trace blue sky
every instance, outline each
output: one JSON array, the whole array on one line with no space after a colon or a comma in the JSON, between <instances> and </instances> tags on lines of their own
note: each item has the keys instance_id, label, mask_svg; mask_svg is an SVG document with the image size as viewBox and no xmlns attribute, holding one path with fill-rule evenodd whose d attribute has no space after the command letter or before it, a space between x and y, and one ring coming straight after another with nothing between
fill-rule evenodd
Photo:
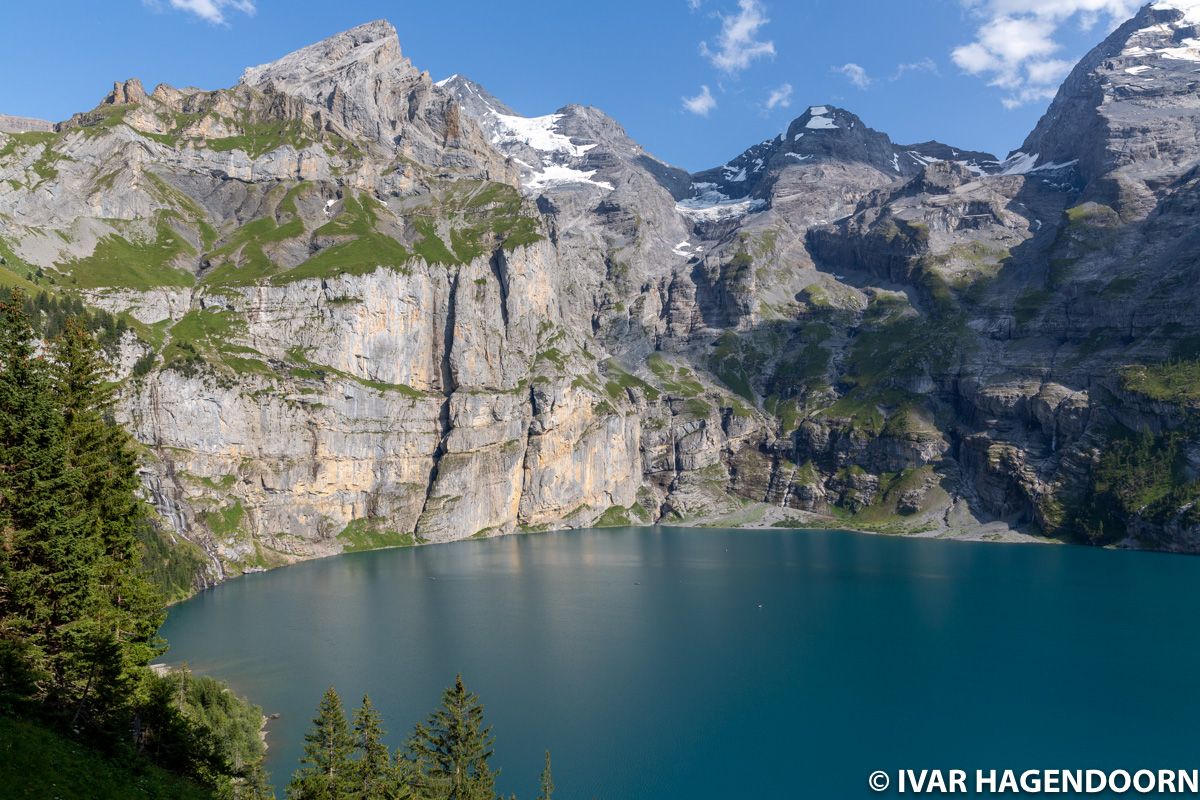
<instances>
[{"instance_id":1,"label":"blue sky","mask_svg":"<svg viewBox=\"0 0 1200 800\"><path fill-rule=\"evenodd\" d=\"M1004 153L1018 146L1048 104L1048 97L1070 65L1139 6L1137 0L611 0L605 2L452 0L56 0L9 4L2 14L11 35L0 53L0 112L56 119L93 107L117 79L137 76L146 83L219 88L235 84L243 67L258 64L362 22L385 17L397 27L405 55L436 79L458 72L475 79L522 114L544 114L572 101L599 106L622 123L633 137L662 159L695 171L722 163L750 145L779 132L811 103L845 106L902 144L935 138L962 148Z\"/></svg>"}]
</instances>

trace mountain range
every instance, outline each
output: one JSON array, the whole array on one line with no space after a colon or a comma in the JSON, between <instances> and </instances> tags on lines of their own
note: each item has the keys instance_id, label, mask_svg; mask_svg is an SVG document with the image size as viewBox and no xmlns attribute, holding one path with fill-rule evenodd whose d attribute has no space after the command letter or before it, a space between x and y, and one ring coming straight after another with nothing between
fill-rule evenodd
<instances>
[{"instance_id":1,"label":"mountain range","mask_svg":"<svg viewBox=\"0 0 1200 800\"><path fill-rule=\"evenodd\" d=\"M245 72L237 86L213 91L119 82L96 108L55 124L0 115L0 284L82 301L123 321L112 355L122 418L144 448L144 482L172 546L195 554L196 584L333 552L570 527L686 521L705 524L847 527L891 533L1007 538L1014 532L1069 541L1188 552L1200 551L1200 312L1200 3L1160 2L1146 6L1079 62L1022 148L1002 158L933 141L901 146L844 108L814 104L776 136L695 175L650 155L604 112L581 104L526 118L463 75L435 82L404 58L393 26L374 21Z\"/></svg>"}]
</instances>

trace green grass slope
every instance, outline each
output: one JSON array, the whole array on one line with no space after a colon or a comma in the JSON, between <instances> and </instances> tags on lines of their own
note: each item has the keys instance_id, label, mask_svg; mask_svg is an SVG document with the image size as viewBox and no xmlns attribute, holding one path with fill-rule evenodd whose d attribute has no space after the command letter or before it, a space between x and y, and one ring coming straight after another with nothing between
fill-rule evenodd
<instances>
[{"instance_id":1,"label":"green grass slope","mask_svg":"<svg viewBox=\"0 0 1200 800\"><path fill-rule=\"evenodd\" d=\"M30 722L0 716L0 795L15 800L212 800L211 793L177 776L146 763L117 763L83 745Z\"/></svg>"}]
</instances>

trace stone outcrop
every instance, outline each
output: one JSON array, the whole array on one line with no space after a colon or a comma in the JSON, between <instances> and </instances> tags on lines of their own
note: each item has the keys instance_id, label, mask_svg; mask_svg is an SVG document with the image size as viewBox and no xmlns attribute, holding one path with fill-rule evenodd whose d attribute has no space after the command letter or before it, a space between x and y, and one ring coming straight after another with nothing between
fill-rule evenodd
<instances>
[{"instance_id":1,"label":"stone outcrop","mask_svg":"<svg viewBox=\"0 0 1200 800\"><path fill-rule=\"evenodd\" d=\"M0 114L0 133L51 132L54 128L54 124L48 121L34 118L22 117Z\"/></svg>"}]
</instances>

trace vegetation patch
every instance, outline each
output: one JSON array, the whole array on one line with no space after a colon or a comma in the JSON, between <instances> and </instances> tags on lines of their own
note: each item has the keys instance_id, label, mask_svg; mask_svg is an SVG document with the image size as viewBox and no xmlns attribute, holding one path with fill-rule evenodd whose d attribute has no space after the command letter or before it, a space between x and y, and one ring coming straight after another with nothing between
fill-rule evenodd
<instances>
[{"instance_id":1,"label":"vegetation patch","mask_svg":"<svg viewBox=\"0 0 1200 800\"><path fill-rule=\"evenodd\" d=\"M599 528L616 527L630 527L633 523L631 519L630 509L618 505L614 505L607 509L595 522L593 526Z\"/></svg>"},{"instance_id":2,"label":"vegetation patch","mask_svg":"<svg viewBox=\"0 0 1200 800\"><path fill-rule=\"evenodd\" d=\"M958 317L930 317L913 314L892 314L857 335L847 357L842 382L845 393L833 405L818 412L821 416L848 419L853 427L875 435L881 434L888 417L922 401L908 388L924 374L931 375L949 368L957 354L965 326Z\"/></svg>"},{"instance_id":3,"label":"vegetation patch","mask_svg":"<svg viewBox=\"0 0 1200 800\"><path fill-rule=\"evenodd\" d=\"M212 800L213 793L199 785L158 767L140 758L112 758L88 746L29 721L0 716L0 785L14 792L10 797L53 798L63 800Z\"/></svg>"},{"instance_id":4,"label":"vegetation patch","mask_svg":"<svg viewBox=\"0 0 1200 800\"><path fill-rule=\"evenodd\" d=\"M195 592L198 576L202 574L208 560L200 547L176 534L147 525L140 528L138 534L142 547L142 565L147 578L161 590L166 601L173 602L185 599Z\"/></svg>"},{"instance_id":5,"label":"vegetation patch","mask_svg":"<svg viewBox=\"0 0 1200 800\"><path fill-rule=\"evenodd\" d=\"M250 222L235 231L228 243L210 254L209 259L218 265L203 278L205 283L221 285L251 285L268 277L276 271L276 266L265 253L264 246L302 236L305 232L303 221L297 217L280 225L273 217L267 216Z\"/></svg>"},{"instance_id":6,"label":"vegetation patch","mask_svg":"<svg viewBox=\"0 0 1200 800\"><path fill-rule=\"evenodd\" d=\"M1122 385L1127 390L1157 401L1190 405L1200 404L1200 360L1181 360L1152 365L1136 365L1125 367L1121 372Z\"/></svg>"},{"instance_id":7,"label":"vegetation patch","mask_svg":"<svg viewBox=\"0 0 1200 800\"><path fill-rule=\"evenodd\" d=\"M300 366L290 369L294 377L322 380L328 375L334 375L380 392L396 392L412 399L421 399L427 397L425 393L405 384L391 384L366 378L325 365L315 364L309 360L303 348L297 347L291 349L288 354L288 358Z\"/></svg>"},{"instance_id":8,"label":"vegetation patch","mask_svg":"<svg viewBox=\"0 0 1200 800\"><path fill-rule=\"evenodd\" d=\"M489 253L498 247L509 251L542 240L538 218L524 212L524 201L517 189L506 184L482 181L458 180L443 185L433 195L428 205L414 212L426 219L413 223L429 250L428 263L463 264ZM449 226L450 251L442 252L434 240L441 242L440 237L431 236L430 225L436 220ZM419 252L423 246L419 243L415 247Z\"/></svg>"},{"instance_id":9,"label":"vegetation patch","mask_svg":"<svg viewBox=\"0 0 1200 800\"><path fill-rule=\"evenodd\" d=\"M302 264L273 278L271 282L280 285L311 278L330 278L342 275L366 275L384 266L404 273L408 271L403 267L412 257L411 253L402 245L390 237L380 234L371 234L358 239L329 247Z\"/></svg>"},{"instance_id":10,"label":"vegetation patch","mask_svg":"<svg viewBox=\"0 0 1200 800\"><path fill-rule=\"evenodd\" d=\"M41 145L48 146L59 139L60 134L52 131L32 131L30 132L19 132L5 135L4 145L0 147L0 159L4 159L25 148Z\"/></svg>"},{"instance_id":11,"label":"vegetation patch","mask_svg":"<svg viewBox=\"0 0 1200 800\"><path fill-rule=\"evenodd\" d=\"M1077 539L1099 545L1112 544L1127 537L1129 520L1135 515L1147 521L1160 523L1180 516L1184 524L1200 524L1200 485L1188 464L1187 451L1188 441L1194 441L1195 432L1174 431L1155 436L1148 431L1136 432L1118 426L1109 431L1109 439L1092 471L1085 494L1063 513L1065 532Z\"/></svg>"},{"instance_id":12,"label":"vegetation patch","mask_svg":"<svg viewBox=\"0 0 1200 800\"><path fill-rule=\"evenodd\" d=\"M652 353L647 359L647 366L657 379L660 387L668 394L681 398L694 398L704 392L704 386L694 378L692 372L685 367L677 367L668 361L659 353Z\"/></svg>"},{"instance_id":13,"label":"vegetation patch","mask_svg":"<svg viewBox=\"0 0 1200 800\"><path fill-rule=\"evenodd\" d=\"M173 266L180 258L196 255L195 249L172 227L167 214L160 214L155 225L155 238L134 242L116 234L112 234L99 241L92 255L63 265L69 272L68 282L75 288L129 288L143 291L159 287L190 287L195 281L191 273Z\"/></svg>"},{"instance_id":14,"label":"vegetation patch","mask_svg":"<svg viewBox=\"0 0 1200 800\"><path fill-rule=\"evenodd\" d=\"M207 139L204 144L210 149L219 152L241 151L254 159L285 146L290 146L296 150L301 150L315 142L311 132L302 123L292 120L269 120L260 122L244 121L240 124L241 132L237 135L228 137Z\"/></svg>"},{"instance_id":15,"label":"vegetation patch","mask_svg":"<svg viewBox=\"0 0 1200 800\"><path fill-rule=\"evenodd\" d=\"M414 546L416 541L412 533L383 529L378 520L366 519L357 519L350 522L337 537L343 545L343 552L354 552L389 548Z\"/></svg>"},{"instance_id":16,"label":"vegetation patch","mask_svg":"<svg viewBox=\"0 0 1200 800\"><path fill-rule=\"evenodd\" d=\"M1017 323L1023 325L1028 323L1037 317L1046 304L1052 299L1053 295L1047 289L1029 289L1020 295L1014 303L1014 317Z\"/></svg>"},{"instance_id":17,"label":"vegetation patch","mask_svg":"<svg viewBox=\"0 0 1200 800\"><path fill-rule=\"evenodd\" d=\"M211 249L217 238L217 232L207 220L205 212L195 200L154 173L148 171L144 174L150 179L150 185L159 200L172 207L173 211L185 221L195 226L205 250ZM116 176L115 172L108 177Z\"/></svg>"},{"instance_id":18,"label":"vegetation patch","mask_svg":"<svg viewBox=\"0 0 1200 800\"><path fill-rule=\"evenodd\" d=\"M751 377L760 371L764 358L761 352L732 331L726 331L721 335L708 359L708 366L717 377L735 393L752 403L756 402L756 395L751 384Z\"/></svg>"},{"instance_id":19,"label":"vegetation patch","mask_svg":"<svg viewBox=\"0 0 1200 800\"><path fill-rule=\"evenodd\" d=\"M604 366L609 378L604 387L610 398L614 400L625 398L629 389L638 389L648 401L654 402L662 395L659 391L643 380L624 370L614 360L609 360Z\"/></svg>"},{"instance_id":20,"label":"vegetation patch","mask_svg":"<svg viewBox=\"0 0 1200 800\"><path fill-rule=\"evenodd\" d=\"M203 522L215 536L223 537L232 535L240 531L245 514L245 509L240 501L235 501L234 503L218 510L201 512L199 516Z\"/></svg>"},{"instance_id":21,"label":"vegetation patch","mask_svg":"<svg viewBox=\"0 0 1200 800\"><path fill-rule=\"evenodd\" d=\"M193 375L206 363L223 367L237 375L255 374L271 378L277 373L262 359L262 355L251 348L234 344L233 341L244 326L244 320L231 310L209 308L191 310L169 330L169 341L162 354L164 368L174 370L186 375Z\"/></svg>"}]
</instances>

